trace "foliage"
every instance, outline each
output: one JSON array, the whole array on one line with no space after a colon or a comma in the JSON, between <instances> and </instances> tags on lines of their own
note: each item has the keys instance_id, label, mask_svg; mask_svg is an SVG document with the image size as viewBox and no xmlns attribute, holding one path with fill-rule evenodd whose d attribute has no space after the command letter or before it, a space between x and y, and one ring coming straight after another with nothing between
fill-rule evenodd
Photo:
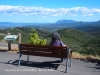
<instances>
[{"instance_id":1,"label":"foliage","mask_svg":"<svg viewBox=\"0 0 100 75\"><path fill-rule=\"evenodd\" d=\"M3 40L4 36L1 36L0 34L0 39Z\"/></svg>"},{"instance_id":2,"label":"foliage","mask_svg":"<svg viewBox=\"0 0 100 75\"><path fill-rule=\"evenodd\" d=\"M65 28L65 29L58 30L59 35L60 33L61 38L66 45L75 46L73 47L78 46L82 45L90 40L95 38L95 37L86 33L85 32L74 29L69 29Z\"/></svg>"},{"instance_id":3,"label":"foliage","mask_svg":"<svg viewBox=\"0 0 100 75\"><path fill-rule=\"evenodd\" d=\"M29 40L29 44L40 45L46 45L47 44L47 40L45 39L40 39L36 30L34 29L32 29L32 33L30 35Z\"/></svg>"},{"instance_id":4,"label":"foliage","mask_svg":"<svg viewBox=\"0 0 100 75\"><path fill-rule=\"evenodd\" d=\"M85 54L89 54L93 55L97 56L95 55L100 55L100 39L93 39L87 42L87 43L83 45L84 49L80 51L80 53Z\"/></svg>"}]
</instances>

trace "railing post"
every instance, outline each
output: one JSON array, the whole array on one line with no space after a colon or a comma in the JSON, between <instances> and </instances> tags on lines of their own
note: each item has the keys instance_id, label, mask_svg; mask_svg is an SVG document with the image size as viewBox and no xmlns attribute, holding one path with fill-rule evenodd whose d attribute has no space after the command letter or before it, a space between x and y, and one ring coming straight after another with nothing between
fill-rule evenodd
<instances>
[{"instance_id":1,"label":"railing post","mask_svg":"<svg viewBox=\"0 0 100 75\"><path fill-rule=\"evenodd\" d=\"M21 35L22 34L18 33L18 38L19 38L18 42L20 45L21 41Z\"/></svg>"},{"instance_id":2,"label":"railing post","mask_svg":"<svg viewBox=\"0 0 100 75\"><path fill-rule=\"evenodd\" d=\"M11 50L11 43L12 42L8 41L8 50ZM7 35L11 35L11 33L7 33Z\"/></svg>"},{"instance_id":3,"label":"railing post","mask_svg":"<svg viewBox=\"0 0 100 75\"><path fill-rule=\"evenodd\" d=\"M10 52L11 48L11 42L8 42L8 49Z\"/></svg>"}]
</instances>

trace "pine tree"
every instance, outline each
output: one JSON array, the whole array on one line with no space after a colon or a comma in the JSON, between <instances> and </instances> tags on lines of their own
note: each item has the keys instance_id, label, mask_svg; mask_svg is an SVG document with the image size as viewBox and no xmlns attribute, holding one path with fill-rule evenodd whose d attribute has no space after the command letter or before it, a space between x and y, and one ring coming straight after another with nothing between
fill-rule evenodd
<instances>
[{"instance_id":1,"label":"pine tree","mask_svg":"<svg viewBox=\"0 0 100 75\"><path fill-rule=\"evenodd\" d=\"M30 33L29 42L28 40L29 44L40 45L46 45L47 44L47 40L45 39L40 39L36 30L34 29L31 30L32 33Z\"/></svg>"}]
</instances>

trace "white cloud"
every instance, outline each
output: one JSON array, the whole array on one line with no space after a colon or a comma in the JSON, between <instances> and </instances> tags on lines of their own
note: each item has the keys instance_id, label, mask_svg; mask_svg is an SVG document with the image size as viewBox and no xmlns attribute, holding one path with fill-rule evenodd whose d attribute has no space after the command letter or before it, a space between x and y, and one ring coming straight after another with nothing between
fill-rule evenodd
<instances>
[{"instance_id":1,"label":"white cloud","mask_svg":"<svg viewBox=\"0 0 100 75\"><path fill-rule=\"evenodd\" d=\"M40 16L38 15L44 16L45 16L45 17L49 15L50 16L60 16L64 15L77 16L79 14L83 15L84 16L91 16L95 13L100 13L100 9L94 8L88 9L90 8L84 7L80 7L66 8L56 8L58 9L48 8L39 7L33 6L35 7L27 6L16 6L4 5L0 5L0 13L6 14L7 16L7 14L14 15L33 15Z\"/></svg>"},{"instance_id":2,"label":"white cloud","mask_svg":"<svg viewBox=\"0 0 100 75\"><path fill-rule=\"evenodd\" d=\"M100 9L94 8L93 7L92 11L98 13L100 13Z\"/></svg>"},{"instance_id":3,"label":"white cloud","mask_svg":"<svg viewBox=\"0 0 100 75\"><path fill-rule=\"evenodd\" d=\"M81 15L84 16L92 16L94 14L83 14L85 15Z\"/></svg>"}]
</instances>

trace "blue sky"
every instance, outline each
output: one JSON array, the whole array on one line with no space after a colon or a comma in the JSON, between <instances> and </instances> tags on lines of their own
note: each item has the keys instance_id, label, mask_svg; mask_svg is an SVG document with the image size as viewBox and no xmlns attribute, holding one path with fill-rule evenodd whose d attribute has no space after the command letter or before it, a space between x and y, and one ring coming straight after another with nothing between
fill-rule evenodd
<instances>
[{"instance_id":1,"label":"blue sky","mask_svg":"<svg viewBox=\"0 0 100 75\"><path fill-rule=\"evenodd\" d=\"M32 23L37 22L42 23L46 22L53 23L57 21L58 20L63 19L79 21L96 21L100 20L100 0L1 0L0 3L0 22L19 22Z\"/></svg>"}]
</instances>

